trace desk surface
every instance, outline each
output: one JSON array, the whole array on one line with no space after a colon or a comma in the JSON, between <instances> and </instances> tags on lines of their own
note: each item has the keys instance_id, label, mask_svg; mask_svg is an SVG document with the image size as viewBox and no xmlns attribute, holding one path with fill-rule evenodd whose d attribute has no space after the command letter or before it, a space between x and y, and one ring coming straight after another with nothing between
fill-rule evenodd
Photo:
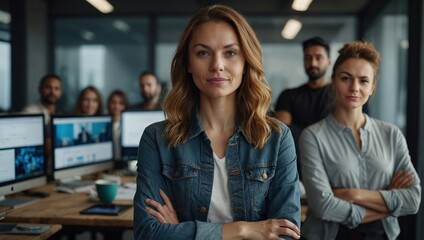
<instances>
[{"instance_id":1,"label":"desk surface","mask_svg":"<svg viewBox=\"0 0 424 240\"><path fill-rule=\"evenodd\" d=\"M55 192L55 183L50 183L50 184L33 190L47 192L51 195L36 202L23 207L9 210L6 213L6 218L1 222L7 222L55 224L60 224L64 226L84 226L107 227L132 228L133 224L133 206L118 216L86 215L79 214L80 211L100 202L97 201L89 200L87 194L88 193L76 193L72 194ZM132 201L128 200L113 201L116 204L132 205Z\"/></svg>"},{"instance_id":2,"label":"desk surface","mask_svg":"<svg viewBox=\"0 0 424 240\"><path fill-rule=\"evenodd\" d=\"M64 226L83 226L104 227L133 228L133 206L118 216L88 215L79 214L80 211L93 205L100 202L89 200L87 194L88 193L73 193L75 194L59 193L54 191L55 187L54 182L34 190L41 191L50 193L50 196L34 203L20 208L9 210L7 211L6 216L3 222L35 223L52 224L60 224ZM132 201L128 200L113 201L116 204L132 205ZM307 206L302 205L302 222L306 219Z\"/></svg>"},{"instance_id":3,"label":"desk surface","mask_svg":"<svg viewBox=\"0 0 424 240\"><path fill-rule=\"evenodd\" d=\"M0 234L0 240L45 240L47 239L57 232L62 228L61 225L55 224L51 225L50 224L50 229L43 233L39 235L20 235L12 234Z\"/></svg>"},{"instance_id":4,"label":"desk surface","mask_svg":"<svg viewBox=\"0 0 424 240\"><path fill-rule=\"evenodd\" d=\"M306 218L308 207L307 205L301 205L301 222L303 222L307 219Z\"/></svg>"}]
</instances>

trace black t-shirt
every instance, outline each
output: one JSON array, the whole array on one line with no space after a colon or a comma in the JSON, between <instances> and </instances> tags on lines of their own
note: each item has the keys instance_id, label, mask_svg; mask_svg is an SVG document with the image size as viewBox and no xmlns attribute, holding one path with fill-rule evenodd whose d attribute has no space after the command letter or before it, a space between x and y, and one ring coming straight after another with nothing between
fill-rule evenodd
<instances>
[{"instance_id":1,"label":"black t-shirt","mask_svg":"<svg viewBox=\"0 0 424 240\"><path fill-rule=\"evenodd\" d=\"M327 85L324 87L315 89L311 88L306 84L296 88L286 90L281 93L277 101L275 111L282 111L282 110L290 112L292 116L292 125L297 126L301 130L314 123L322 119L328 115L332 110L330 106L332 98L331 90L331 86Z\"/></svg>"},{"instance_id":2,"label":"black t-shirt","mask_svg":"<svg viewBox=\"0 0 424 240\"><path fill-rule=\"evenodd\" d=\"M295 143L297 155L298 155L298 170L301 180L302 176L300 169L300 163L298 141L301 131L310 125L324 118L333 110L331 106L333 97L332 94L331 85L329 84L321 88L311 88L306 84L296 88L284 90L279 96L276 104L275 111L287 111L291 113L292 117L292 122L290 126Z\"/></svg>"}]
</instances>

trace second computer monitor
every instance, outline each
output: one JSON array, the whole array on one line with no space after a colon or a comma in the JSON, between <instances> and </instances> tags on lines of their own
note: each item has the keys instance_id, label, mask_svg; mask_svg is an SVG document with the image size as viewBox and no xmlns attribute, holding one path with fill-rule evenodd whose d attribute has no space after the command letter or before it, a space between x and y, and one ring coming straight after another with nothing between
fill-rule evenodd
<instances>
[{"instance_id":1,"label":"second computer monitor","mask_svg":"<svg viewBox=\"0 0 424 240\"><path fill-rule=\"evenodd\" d=\"M58 180L75 177L102 171L113 168L113 154L112 131L112 120L111 116L54 116L52 120L53 168L53 175L54 179Z\"/></svg>"},{"instance_id":2,"label":"second computer monitor","mask_svg":"<svg viewBox=\"0 0 424 240\"><path fill-rule=\"evenodd\" d=\"M140 139L143 133L145 128L153 123L165 120L165 116L163 111L124 111L121 115L121 148L122 160L129 161L136 160L137 156Z\"/></svg>"}]
</instances>

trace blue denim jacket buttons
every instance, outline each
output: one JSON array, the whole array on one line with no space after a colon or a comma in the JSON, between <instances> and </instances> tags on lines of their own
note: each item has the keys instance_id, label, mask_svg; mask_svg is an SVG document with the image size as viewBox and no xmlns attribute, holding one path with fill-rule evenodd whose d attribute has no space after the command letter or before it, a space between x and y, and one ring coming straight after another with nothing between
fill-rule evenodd
<instances>
[{"instance_id":1,"label":"blue denim jacket buttons","mask_svg":"<svg viewBox=\"0 0 424 240\"><path fill-rule=\"evenodd\" d=\"M176 170L172 173L172 178L176 179L177 177L178 179L179 172L180 171Z\"/></svg>"},{"instance_id":2,"label":"blue denim jacket buttons","mask_svg":"<svg viewBox=\"0 0 424 240\"><path fill-rule=\"evenodd\" d=\"M240 172L239 168L231 168L230 171L230 175L235 176L239 175L240 173Z\"/></svg>"},{"instance_id":3,"label":"blue denim jacket buttons","mask_svg":"<svg viewBox=\"0 0 424 240\"><path fill-rule=\"evenodd\" d=\"M199 207L198 210L200 213L206 213L207 210L206 207Z\"/></svg>"}]
</instances>

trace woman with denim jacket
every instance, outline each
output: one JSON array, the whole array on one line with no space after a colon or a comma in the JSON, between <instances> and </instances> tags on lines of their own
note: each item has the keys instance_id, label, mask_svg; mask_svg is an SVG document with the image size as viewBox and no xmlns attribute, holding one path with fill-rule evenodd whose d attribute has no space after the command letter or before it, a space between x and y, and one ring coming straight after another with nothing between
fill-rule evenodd
<instances>
[{"instance_id":1,"label":"woman with denim jacket","mask_svg":"<svg viewBox=\"0 0 424 240\"><path fill-rule=\"evenodd\" d=\"M137 190L134 200L134 233L136 239L279 239L280 237L298 239L300 235L300 202L295 150L292 136L287 126L267 115L271 100L271 91L265 79L260 44L254 32L243 17L233 9L220 5L213 5L202 9L191 19L181 38L174 57L171 71L173 87L163 102L163 107L167 120L149 126L144 132L139 145L138 161Z\"/></svg>"}]
</instances>

